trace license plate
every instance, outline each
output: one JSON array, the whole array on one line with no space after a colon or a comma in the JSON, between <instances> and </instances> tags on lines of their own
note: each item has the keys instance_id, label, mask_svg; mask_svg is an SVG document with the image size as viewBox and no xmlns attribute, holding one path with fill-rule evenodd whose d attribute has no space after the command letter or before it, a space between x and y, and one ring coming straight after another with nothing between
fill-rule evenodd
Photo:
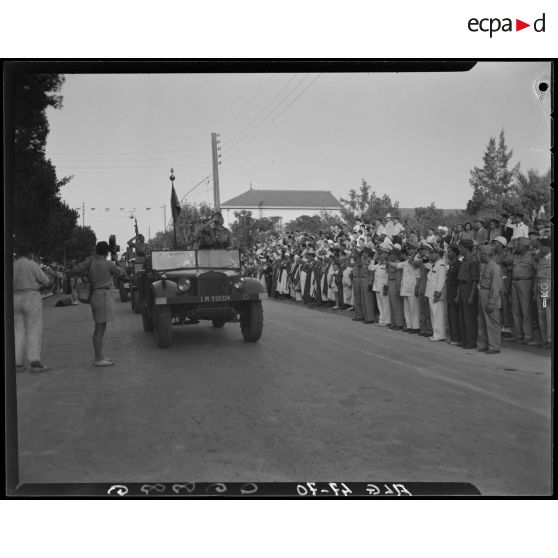
<instances>
[{"instance_id":1,"label":"license plate","mask_svg":"<svg viewBox=\"0 0 558 558\"><path fill-rule=\"evenodd\" d=\"M226 302L231 300L231 299L230 295L210 295L206 296L202 296L201 298L201 302Z\"/></svg>"}]
</instances>

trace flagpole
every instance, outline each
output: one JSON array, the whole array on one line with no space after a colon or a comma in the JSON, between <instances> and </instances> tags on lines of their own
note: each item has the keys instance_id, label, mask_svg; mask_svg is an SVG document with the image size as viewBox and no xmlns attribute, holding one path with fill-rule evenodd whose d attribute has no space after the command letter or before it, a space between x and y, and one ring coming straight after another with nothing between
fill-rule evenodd
<instances>
[{"instance_id":1,"label":"flagpole","mask_svg":"<svg viewBox=\"0 0 558 558\"><path fill-rule=\"evenodd\" d=\"M173 243L173 247L175 250L177 245L176 228L176 223L175 214L173 210L173 237L174 241ZM173 169L171 167L171 176L170 174L171 186L173 190L174 188L174 182L175 178Z\"/></svg>"}]
</instances>

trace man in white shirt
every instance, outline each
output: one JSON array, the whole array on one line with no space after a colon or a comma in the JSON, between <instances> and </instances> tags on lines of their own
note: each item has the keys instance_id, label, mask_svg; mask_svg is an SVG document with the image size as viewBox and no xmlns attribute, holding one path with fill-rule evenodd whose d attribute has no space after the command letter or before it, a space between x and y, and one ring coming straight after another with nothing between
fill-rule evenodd
<instances>
[{"instance_id":1,"label":"man in white shirt","mask_svg":"<svg viewBox=\"0 0 558 558\"><path fill-rule=\"evenodd\" d=\"M42 372L50 369L41 363L42 327L42 298L40 292L41 288L51 286L54 281L41 270L39 264L32 260L32 246L26 245L21 248L20 252L21 256L14 261L13 268L14 331L15 335L15 348L16 370L21 373L24 369L24 355L26 351L30 372Z\"/></svg>"},{"instance_id":2,"label":"man in white shirt","mask_svg":"<svg viewBox=\"0 0 558 558\"><path fill-rule=\"evenodd\" d=\"M425 294L429 302L430 312L433 334L429 339L432 341L445 341L446 335L445 302L445 292L446 264L442 258L443 254L443 250L435 245L432 250L430 258L432 266L428 273Z\"/></svg>"},{"instance_id":3,"label":"man in white shirt","mask_svg":"<svg viewBox=\"0 0 558 558\"><path fill-rule=\"evenodd\" d=\"M513 241L519 238L528 238L529 231L529 227L523 222L523 215L520 213L514 213L512 217L511 224L506 224L507 228L513 231L511 239Z\"/></svg>"},{"instance_id":4,"label":"man in white shirt","mask_svg":"<svg viewBox=\"0 0 558 558\"><path fill-rule=\"evenodd\" d=\"M392 240L394 236L399 235L404 228L399 222L398 217L392 217L389 212L386 216L385 234Z\"/></svg>"}]
</instances>

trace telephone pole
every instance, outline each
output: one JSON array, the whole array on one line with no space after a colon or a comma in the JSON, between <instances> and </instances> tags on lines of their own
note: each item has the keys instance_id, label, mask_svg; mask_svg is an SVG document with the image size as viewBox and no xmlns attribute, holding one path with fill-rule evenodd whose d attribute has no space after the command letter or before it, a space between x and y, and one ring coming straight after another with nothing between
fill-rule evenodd
<instances>
[{"instance_id":1,"label":"telephone pole","mask_svg":"<svg viewBox=\"0 0 558 558\"><path fill-rule=\"evenodd\" d=\"M86 226L85 225L85 202L83 202L82 205L82 227Z\"/></svg>"},{"instance_id":2,"label":"telephone pole","mask_svg":"<svg viewBox=\"0 0 558 558\"><path fill-rule=\"evenodd\" d=\"M219 138L220 134L215 133L211 133L212 156L213 168L213 178L214 200L214 211L220 211L219 182L218 168L221 163L220 158L220 147L217 146L220 142Z\"/></svg>"}]
</instances>

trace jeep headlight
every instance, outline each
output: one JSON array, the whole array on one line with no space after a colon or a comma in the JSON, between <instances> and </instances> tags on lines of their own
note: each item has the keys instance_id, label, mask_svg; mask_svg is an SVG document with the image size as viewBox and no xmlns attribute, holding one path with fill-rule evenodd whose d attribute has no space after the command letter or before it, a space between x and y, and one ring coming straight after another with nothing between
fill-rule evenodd
<instances>
[{"instance_id":1,"label":"jeep headlight","mask_svg":"<svg viewBox=\"0 0 558 558\"><path fill-rule=\"evenodd\" d=\"M185 278L182 278L178 280L177 284L178 288L180 291L184 292L190 289L191 285L191 283L189 279Z\"/></svg>"},{"instance_id":2,"label":"jeep headlight","mask_svg":"<svg viewBox=\"0 0 558 558\"><path fill-rule=\"evenodd\" d=\"M243 278L239 278L234 282L234 286L237 290L241 290L243 287L245 283L245 279Z\"/></svg>"}]
</instances>

